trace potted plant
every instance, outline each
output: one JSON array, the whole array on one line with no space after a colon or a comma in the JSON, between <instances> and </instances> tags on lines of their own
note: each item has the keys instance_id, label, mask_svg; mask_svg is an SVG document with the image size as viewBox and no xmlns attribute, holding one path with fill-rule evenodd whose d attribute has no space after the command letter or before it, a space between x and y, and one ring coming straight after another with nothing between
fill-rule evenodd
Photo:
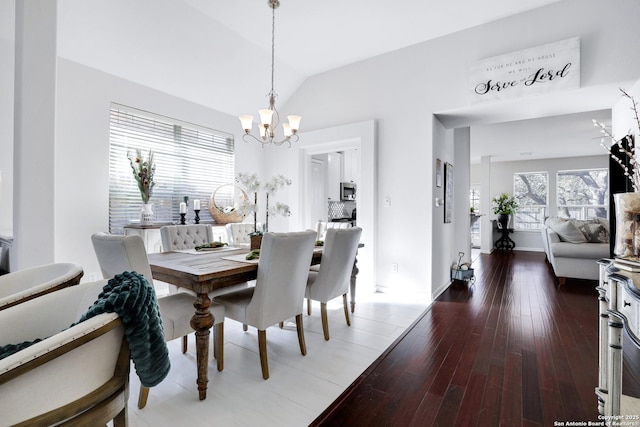
<instances>
[{"instance_id":1,"label":"potted plant","mask_svg":"<svg viewBox=\"0 0 640 427\"><path fill-rule=\"evenodd\" d=\"M505 193L501 193L500 195L495 197L492 199L493 211L497 216L498 223L500 228L504 229L508 228L509 220L511 215L515 214L518 208L518 203L515 197L509 195Z\"/></svg>"},{"instance_id":2,"label":"potted plant","mask_svg":"<svg viewBox=\"0 0 640 427\"><path fill-rule=\"evenodd\" d=\"M235 180L248 191L254 193L254 204L246 203L242 208L249 213L253 213L254 219L254 231L249 234L251 242L251 249L256 249L260 248L263 232L269 232L269 216L281 215L290 217L291 213L288 205L279 202L275 203L275 206L269 207L269 196L286 186L291 185L291 180L281 175L275 176L263 184L257 178L256 174L239 173ZM258 199L257 192L264 189L266 206L264 230L258 230L257 223Z\"/></svg>"}]
</instances>

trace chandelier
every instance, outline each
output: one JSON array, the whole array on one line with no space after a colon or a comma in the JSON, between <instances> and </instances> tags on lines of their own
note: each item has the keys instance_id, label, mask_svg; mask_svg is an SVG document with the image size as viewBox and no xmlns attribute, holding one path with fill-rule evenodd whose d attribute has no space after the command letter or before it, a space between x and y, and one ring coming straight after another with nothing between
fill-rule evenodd
<instances>
[{"instance_id":1,"label":"chandelier","mask_svg":"<svg viewBox=\"0 0 640 427\"><path fill-rule=\"evenodd\" d=\"M296 115L291 115L287 116L288 122L282 124L284 135L282 139L278 140L275 133L277 128L280 123L280 117L275 105L275 101L277 94L274 90L274 80L275 38L275 10L280 4L279 0L266 0L272 9L272 44L271 67L271 90L267 95L269 99L269 108L259 110L261 124L258 126L260 138L251 134L253 119L253 115L243 115L239 116L244 132L243 139L246 143L249 137L261 143L263 147L269 144L274 144L279 146L286 142L291 146L291 142L298 142L297 132L299 128L301 117Z\"/></svg>"}]
</instances>

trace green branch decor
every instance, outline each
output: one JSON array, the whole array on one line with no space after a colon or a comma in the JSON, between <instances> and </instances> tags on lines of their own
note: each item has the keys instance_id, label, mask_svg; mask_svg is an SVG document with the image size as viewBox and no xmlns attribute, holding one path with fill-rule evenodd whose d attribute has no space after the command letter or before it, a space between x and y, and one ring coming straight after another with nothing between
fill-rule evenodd
<instances>
[{"instance_id":1,"label":"green branch decor","mask_svg":"<svg viewBox=\"0 0 640 427\"><path fill-rule=\"evenodd\" d=\"M152 150L148 150L148 155L146 161L142 155L141 150L139 148L135 150L135 156L130 152L127 154L135 180L136 180L141 197L144 204L148 204L153 191L153 187L155 186L154 178L155 168L154 159Z\"/></svg>"}]
</instances>

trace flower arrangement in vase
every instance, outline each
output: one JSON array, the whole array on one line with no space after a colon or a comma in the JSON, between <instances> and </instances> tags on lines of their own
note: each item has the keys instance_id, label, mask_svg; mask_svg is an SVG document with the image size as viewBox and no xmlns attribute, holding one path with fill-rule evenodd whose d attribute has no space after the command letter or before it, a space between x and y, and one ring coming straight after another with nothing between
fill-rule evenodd
<instances>
[{"instance_id":1,"label":"flower arrangement in vase","mask_svg":"<svg viewBox=\"0 0 640 427\"><path fill-rule=\"evenodd\" d=\"M144 225L149 225L153 223L153 211L152 206L149 202L155 185L154 179L155 167L153 151L149 150L146 160L142 154L141 149L135 149L135 155L128 151L127 156L142 199L143 205L141 209L140 223Z\"/></svg>"},{"instance_id":2,"label":"flower arrangement in vase","mask_svg":"<svg viewBox=\"0 0 640 427\"><path fill-rule=\"evenodd\" d=\"M500 228L508 228L509 219L511 215L515 214L519 206L517 201L514 196L510 196L506 193L501 193L500 195L493 198L492 201L492 205L494 214L498 215L498 221Z\"/></svg>"},{"instance_id":3,"label":"flower arrangement in vase","mask_svg":"<svg viewBox=\"0 0 640 427\"><path fill-rule=\"evenodd\" d=\"M242 208L245 212L253 214L254 220L254 231L249 235L252 237L262 236L263 232L269 232L269 216L281 215L286 216L291 216L290 207L284 203L276 202L274 206L269 206L270 197L279 190L291 184L291 180L281 175L275 176L265 183L261 183L256 174L239 173L236 178L236 182L248 192L254 194L254 199L253 203L246 203ZM265 191L265 221L263 230L257 230L258 196L259 191Z\"/></svg>"}]
</instances>

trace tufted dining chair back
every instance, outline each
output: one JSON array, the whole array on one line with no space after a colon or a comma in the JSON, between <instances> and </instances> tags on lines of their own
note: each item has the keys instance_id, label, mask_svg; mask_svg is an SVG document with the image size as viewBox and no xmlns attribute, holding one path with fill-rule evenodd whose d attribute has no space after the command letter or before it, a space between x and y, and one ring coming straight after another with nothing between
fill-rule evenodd
<instances>
[{"instance_id":1,"label":"tufted dining chair back","mask_svg":"<svg viewBox=\"0 0 640 427\"><path fill-rule=\"evenodd\" d=\"M249 234L255 231L253 223L230 223L225 226L227 232L227 236L229 245L250 245L250 238ZM256 227L260 231L262 228L262 224L257 222Z\"/></svg>"},{"instance_id":2,"label":"tufted dining chair back","mask_svg":"<svg viewBox=\"0 0 640 427\"><path fill-rule=\"evenodd\" d=\"M207 224L192 224L188 225L174 225L164 226L160 228L163 251L171 251L188 249L192 249L201 244L210 243L214 241L213 230L211 226Z\"/></svg>"}]
</instances>

